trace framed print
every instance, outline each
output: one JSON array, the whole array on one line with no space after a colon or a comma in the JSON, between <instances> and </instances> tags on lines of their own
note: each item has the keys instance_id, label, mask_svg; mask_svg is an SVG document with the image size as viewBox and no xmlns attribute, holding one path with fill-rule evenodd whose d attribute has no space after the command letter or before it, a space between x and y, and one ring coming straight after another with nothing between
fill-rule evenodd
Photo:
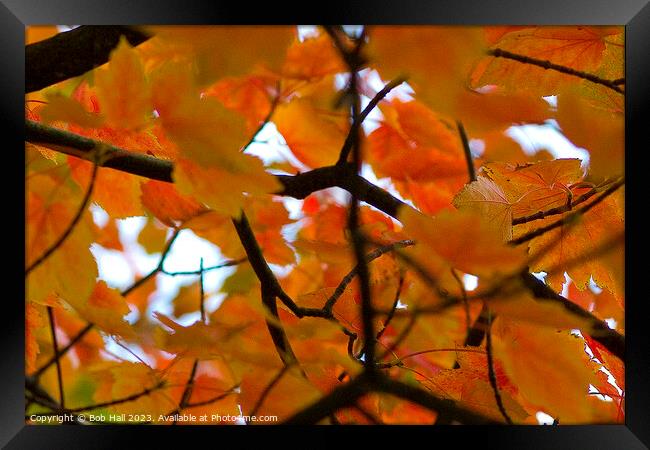
<instances>
[{"instance_id":1,"label":"framed print","mask_svg":"<svg viewBox=\"0 0 650 450\"><path fill-rule=\"evenodd\" d=\"M643 134L647 101L650 7L642 1L578 3L476 2L362 2L312 15L286 11L277 6L157 2L82 2L60 0L48 3L5 1L2 10L6 68L2 83L8 175L24 153L25 175L4 178L13 252L7 252L6 279L20 288L4 302L2 442L7 448L129 446L135 430L153 440L188 439L187 431L241 440L282 430L308 446L324 436L401 434L436 441L442 433L463 444L522 448L648 448L648 338L642 310L643 269Z\"/></svg>"}]
</instances>

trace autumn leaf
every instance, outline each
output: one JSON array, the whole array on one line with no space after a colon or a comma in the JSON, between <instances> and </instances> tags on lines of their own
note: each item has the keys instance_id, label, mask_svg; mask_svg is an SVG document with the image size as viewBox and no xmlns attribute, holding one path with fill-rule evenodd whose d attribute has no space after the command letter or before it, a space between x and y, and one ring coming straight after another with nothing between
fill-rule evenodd
<instances>
[{"instance_id":1,"label":"autumn leaf","mask_svg":"<svg viewBox=\"0 0 650 450\"><path fill-rule=\"evenodd\" d=\"M134 130L138 130L144 128L150 120L152 111L149 85L145 77L143 64L137 51L130 46L126 38L122 36L118 45L111 54L108 65L106 70L98 70L95 74L95 81L99 100L107 119L107 123L113 127Z\"/></svg>"},{"instance_id":2,"label":"autumn leaf","mask_svg":"<svg viewBox=\"0 0 650 450\"><path fill-rule=\"evenodd\" d=\"M575 27L540 27L522 28L512 27L506 31L497 39L498 34L492 32L491 47L534 58L584 72L595 72L602 64L609 37L623 32L620 27L604 27L579 26ZM540 95L554 95L562 84L580 82L578 78L532 65L496 57L487 57L477 65L472 76L472 84L479 87L488 84L502 85L512 90L524 88L531 89Z\"/></svg>"},{"instance_id":3,"label":"autumn leaf","mask_svg":"<svg viewBox=\"0 0 650 450\"><path fill-rule=\"evenodd\" d=\"M477 180L465 186L462 191L458 193L453 202L456 207L461 210L465 210L474 211L481 215L498 233L502 235L503 241L506 242L512 239L512 207L502 189L494 182L484 177L478 177Z\"/></svg>"},{"instance_id":4,"label":"autumn leaf","mask_svg":"<svg viewBox=\"0 0 650 450\"><path fill-rule=\"evenodd\" d=\"M477 214L469 211L444 212L433 218L408 208L404 208L400 215L406 233L410 235L417 243L410 251L426 268L431 269L434 277L448 271L451 266L464 272L482 276L494 276L499 273L504 274L516 271L524 262L524 254L519 250L506 245L499 234ZM468 247L467 242L473 243Z\"/></svg>"},{"instance_id":5,"label":"autumn leaf","mask_svg":"<svg viewBox=\"0 0 650 450\"><path fill-rule=\"evenodd\" d=\"M567 424L589 422L597 419L596 412L589 403L587 393L589 384L594 382L596 376L587 363L588 357L584 350L584 342L578 337L571 334L567 331L559 332L551 328L522 324L497 317L493 325L495 359L501 360L508 378L518 387L520 395L528 401ZM534 371L530 372L530 367L535 367ZM539 379L545 379L542 384Z\"/></svg>"}]
</instances>

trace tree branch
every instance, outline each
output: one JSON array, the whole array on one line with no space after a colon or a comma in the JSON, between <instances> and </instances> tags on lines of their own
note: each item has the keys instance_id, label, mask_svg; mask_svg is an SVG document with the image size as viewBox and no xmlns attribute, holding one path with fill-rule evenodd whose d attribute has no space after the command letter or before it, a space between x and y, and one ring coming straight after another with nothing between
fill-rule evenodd
<instances>
[{"instance_id":1,"label":"tree branch","mask_svg":"<svg viewBox=\"0 0 650 450\"><path fill-rule=\"evenodd\" d=\"M469 179L469 183L473 182L477 180L476 175L476 171L475 169L467 135L463 125L460 121L457 121L457 126L459 134L463 148L468 170Z\"/></svg>"},{"instance_id":2,"label":"tree branch","mask_svg":"<svg viewBox=\"0 0 650 450\"><path fill-rule=\"evenodd\" d=\"M246 252L249 261L257 277L261 284L261 290L262 302L276 321L274 323L266 319L267 327L280 358L287 367L297 363L297 359L284 330L281 324L277 308L276 298L283 294L288 298L282 289L267 263L256 240L252 229L243 210L239 219L231 219L234 225L239 238ZM298 307L292 301L294 308Z\"/></svg>"},{"instance_id":3,"label":"tree branch","mask_svg":"<svg viewBox=\"0 0 650 450\"><path fill-rule=\"evenodd\" d=\"M539 228L510 241L509 243L513 245L517 245L524 243L542 235L547 232L576 220L580 215L584 214L604 200L607 197L619 188L626 182L623 178L615 182L598 197L594 201L567 215L561 219L548 225Z\"/></svg>"},{"instance_id":4,"label":"tree branch","mask_svg":"<svg viewBox=\"0 0 650 450\"><path fill-rule=\"evenodd\" d=\"M30 120L26 120L26 141L49 148L55 151L92 161L92 149L104 144L107 160L100 165L136 175L164 182L172 182L173 162L126 150ZM365 202L393 217L397 216L398 209L406 204L357 174L349 163L341 166L330 166L295 175L275 175L285 188L276 195L288 196L299 199L303 199L312 193L326 188L339 187L349 192L356 191L360 200Z\"/></svg>"},{"instance_id":5,"label":"tree branch","mask_svg":"<svg viewBox=\"0 0 650 450\"><path fill-rule=\"evenodd\" d=\"M491 327L492 321L491 312L488 308L487 314L488 318L488 325L486 331L486 348L487 356L488 378L493 391L494 392L495 400L499 410L506 421L509 425L513 424L512 420L505 409L499 389L495 373L492 349L491 336Z\"/></svg>"},{"instance_id":6,"label":"tree branch","mask_svg":"<svg viewBox=\"0 0 650 450\"><path fill-rule=\"evenodd\" d=\"M378 105L381 100L383 100L390 91L407 80L403 77L399 77L387 83L372 99L360 114L357 119L357 126L360 126L374 108ZM338 159L335 165L340 166L346 164L353 142L353 134L349 132L343 145Z\"/></svg>"},{"instance_id":7,"label":"tree branch","mask_svg":"<svg viewBox=\"0 0 650 450\"><path fill-rule=\"evenodd\" d=\"M61 408L65 407L63 380L60 361L57 341L55 324L53 312L53 308L51 306L47 306L47 310L53 345L53 350L56 363L57 378L58 382L59 394L59 403Z\"/></svg>"},{"instance_id":8,"label":"tree branch","mask_svg":"<svg viewBox=\"0 0 650 450\"><path fill-rule=\"evenodd\" d=\"M593 74L580 71L564 66L552 63L552 62L514 53L499 48L488 50L488 54L495 57L499 57L516 61L540 67L548 70L552 70L569 75L581 78L606 87L624 95L625 91L619 87L619 84L625 83L620 80L609 80L603 79Z\"/></svg>"},{"instance_id":9,"label":"tree branch","mask_svg":"<svg viewBox=\"0 0 650 450\"><path fill-rule=\"evenodd\" d=\"M111 51L116 47L122 35L134 47L147 40L149 36L131 27L123 26L81 26L72 30L58 34L48 39L25 46L25 92L28 93L39 90L69 78L81 75L107 62Z\"/></svg>"}]
</instances>

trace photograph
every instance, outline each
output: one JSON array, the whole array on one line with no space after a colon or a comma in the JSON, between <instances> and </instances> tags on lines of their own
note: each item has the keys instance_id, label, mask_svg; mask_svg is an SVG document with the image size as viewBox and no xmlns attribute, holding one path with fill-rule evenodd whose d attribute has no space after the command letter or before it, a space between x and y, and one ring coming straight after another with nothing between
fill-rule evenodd
<instances>
[{"instance_id":1,"label":"photograph","mask_svg":"<svg viewBox=\"0 0 650 450\"><path fill-rule=\"evenodd\" d=\"M596 449L650 449L648 328L642 291L646 273L643 250L647 127L650 11L647 0L518 2L461 0L334 3L307 13L268 3L258 6L220 2L53 0L49 3L3 0L0 6L4 75L0 80L6 154L5 212L14 229L5 233L5 277L24 299L24 308L8 293L0 327L3 355L0 448L132 448L141 437L153 447L198 445L200 441L250 448L255 441L307 448L346 447L354 434L365 446L449 442L465 448Z\"/></svg>"},{"instance_id":2,"label":"photograph","mask_svg":"<svg viewBox=\"0 0 650 450\"><path fill-rule=\"evenodd\" d=\"M575 425L625 423L625 51L624 26L255 25L111 26L38 25L25 28L25 423L32 425L76 424L227 425L306 424L356 425L443 424Z\"/></svg>"}]
</instances>

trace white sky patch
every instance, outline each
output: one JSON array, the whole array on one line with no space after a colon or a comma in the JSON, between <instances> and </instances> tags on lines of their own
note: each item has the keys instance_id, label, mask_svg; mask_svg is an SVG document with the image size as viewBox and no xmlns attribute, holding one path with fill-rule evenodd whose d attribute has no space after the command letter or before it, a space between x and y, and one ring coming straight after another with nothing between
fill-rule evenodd
<instances>
[{"instance_id":1,"label":"white sky patch","mask_svg":"<svg viewBox=\"0 0 650 450\"><path fill-rule=\"evenodd\" d=\"M610 329L616 329L617 323L617 321L613 318L608 318L604 319L605 322Z\"/></svg>"},{"instance_id":2,"label":"white sky patch","mask_svg":"<svg viewBox=\"0 0 650 450\"><path fill-rule=\"evenodd\" d=\"M556 108L557 108L557 96L553 95L549 96L546 96L542 97L551 107Z\"/></svg>"},{"instance_id":3,"label":"white sky patch","mask_svg":"<svg viewBox=\"0 0 650 450\"><path fill-rule=\"evenodd\" d=\"M544 149L548 150L555 158L578 158L582 160L582 168L587 167L589 159L589 154L587 150L575 146L560 132L557 123L551 119L542 125L530 124L510 127L505 133L520 144L525 152L530 155L534 155L537 151Z\"/></svg>"},{"instance_id":4,"label":"white sky patch","mask_svg":"<svg viewBox=\"0 0 650 450\"><path fill-rule=\"evenodd\" d=\"M120 346L113 337L103 334L102 335L105 345L105 349L113 356L128 361L137 363L141 362L140 359L148 365L152 367L155 366L156 362L153 358L148 356L139 345L124 342L120 342ZM126 346L128 350L124 348Z\"/></svg>"},{"instance_id":5,"label":"white sky patch","mask_svg":"<svg viewBox=\"0 0 650 450\"><path fill-rule=\"evenodd\" d=\"M542 425L552 425L554 421L553 417L539 410L536 414L536 418L539 424Z\"/></svg>"},{"instance_id":6,"label":"white sky patch","mask_svg":"<svg viewBox=\"0 0 650 450\"><path fill-rule=\"evenodd\" d=\"M591 291L597 295L601 293L602 291L602 289L597 285L593 279L594 278L590 278L589 287Z\"/></svg>"},{"instance_id":7,"label":"white sky patch","mask_svg":"<svg viewBox=\"0 0 650 450\"><path fill-rule=\"evenodd\" d=\"M547 273L542 271L543 272L534 272L531 274L541 281L544 281L545 283L545 279L547 275Z\"/></svg>"},{"instance_id":8,"label":"white sky patch","mask_svg":"<svg viewBox=\"0 0 650 450\"><path fill-rule=\"evenodd\" d=\"M480 139L470 139L469 142L470 150L473 156L477 157L482 155L484 153L485 149L485 144L484 140Z\"/></svg>"},{"instance_id":9,"label":"white sky patch","mask_svg":"<svg viewBox=\"0 0 650 450\"><path fill-rule=\"evenodd\" d=\"M308 38L315 37L319 35L319 31L317 25L301 25L297 27L298 31L298 37L301 42Z\"/></svg>"},{"instance_id":10,"label":"white sky patch","mask_svg":"<svg viewBox=\"0 0 650 450\"><path fill-rule=\"evenodd\" d=\"M99 279L104 280L109 287L123 289L133 283L134 279L134 275L122 253L115 250L106 249L97 244L92 244L90 249L97 263Z\"/></svg>"},{"instance_id":11,"label":"white sky patch","mask_svg":"<svg viewBox=\"0 0 650 450\"><path fill-rule=\"evenodd\" d=\"M568 297L569 287L572 281L567 272L564 272L565 281L564 282L562 286L562 290L559 294L565 297Z\"/></svg>"},{"instance_id":12,"label":"white sky patch","mask_svg":"<svg viewBox=\"0 0 650 450\"><path fill-rule=\"evenodd\" d=\"M475 276L470 274L464 274L462 279L464 287L466 291L472 291L476 289L478 285L478 277Z\"/></svg>"},{"instance_id":13,"label":"white sky patch","mask_svg":"<svg viewBox=\"0 0 650 450\"><path fill-rule=\"evenodd\" d=\"M257 156L267 165L276 162L281 162L287 160L283 153L283 149L286 145L282 136L278 131L274 123L268 122L260 131L255 138L254 142L247 147L245 153Z\"/></svg>"},{"instance_id":14,"label":"white sky patch","mask_svg":"<svg viewBox=\"0 0 650 450\"><path fill-rule=\"evenodd\" d=\"M612 402L613 401L612 397L605 395L600 394L598 393L598 389L594 386L590 384L589 387L589 392L590 394L594 394L595 397L602 401L608 402Z\"/></svg>"},{"instance_id":15,"label":"white sky patch","mask_svg":"<svg viewBox=\"0 0 650 450\"><path fill-rule=\"evenodd\" d=\"M95 224L101 228L105 227L109 220L109 216L106 211L97 204L93 202L90 206L90 210Z\"/></svg>"}]
</instances>

